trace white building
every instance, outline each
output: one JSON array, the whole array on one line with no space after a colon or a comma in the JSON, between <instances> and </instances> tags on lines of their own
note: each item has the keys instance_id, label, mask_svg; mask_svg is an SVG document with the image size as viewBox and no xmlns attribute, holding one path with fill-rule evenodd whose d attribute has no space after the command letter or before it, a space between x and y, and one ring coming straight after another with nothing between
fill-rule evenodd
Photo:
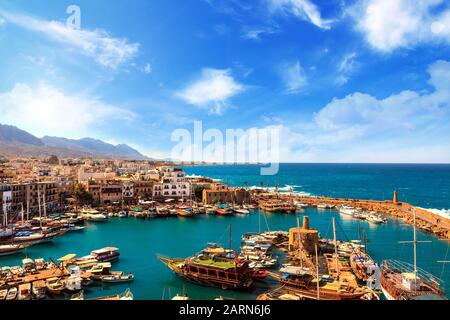
<instances>
[{"instance_id":1,"label":"white building","mask_svg":"<svg viewBox=\"0 0 450 320\"><path fill-rule=\"evenodd\" d=\"M190 198L191 192L191 184L186 178L185 172L181 169L173 167L160 167L159 170L160 182L155 184L153 188L153 196L155 197L187 199Z\"/></svg>"}]
</instances>

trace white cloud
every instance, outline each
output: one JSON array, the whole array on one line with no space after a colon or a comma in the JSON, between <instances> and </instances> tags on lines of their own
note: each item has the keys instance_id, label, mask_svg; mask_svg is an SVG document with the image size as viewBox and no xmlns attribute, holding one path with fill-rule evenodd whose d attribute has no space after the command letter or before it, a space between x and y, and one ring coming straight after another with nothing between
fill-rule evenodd
<instances>
[{"instance_id":1,"label":"white cloud","mask_svg":"<svg viewBox=\"0 0 450 320\"><path fill-rule=\"evenodd\" d=\"M3 18L0 17L0 27L2 27L6 22Z\"/></svg>"},{"instance_id":2,"label":"white cloud","mask_svg":"<svg viewBox=\"0 0 450 320\"><path fill-rule=\"evenodd\" d=\"M147 75L152 73L153 69L151 65L151 64L148 63L144 66L143 71L146 75L147 73Z\"/></svg>"},{"instance_id":3,"label":"white cloud","mask_svg":"<svg viewBox=\"0 0 450 320\"><path fill-rule=\"evenodd\" d=\"M189 104L208 109L210 113L221 114L228 105L228 100L245 90L244 85L240 84L231 76L231 72L227 69L225 70L205 68L202 72L201 77L176 94L177 96Z\"/></svg>"},{"instance_id":4,"label":"white cloud","mask_svg":"<svg viewBox=\"0 0 450 320\"><path fill-rule=\"evenodd\" d=\"M436 7L444 3L444 0L365 0L349 8L348 13L356 20L358 30L364 33L369 44L376 49L383 52L388 52L398 48L408 48L423 43L435 41L446 41L450 43L450 9L446 9L440 14L435 13Z\"/></svg>"},{"instance_id":5,"label":"white cloud","mask_svg":"<svg viewBox=\"0 0 450 320\"><path fill-rule=\"evenodd\" d=\"M139 44L135 43L129 43L127 39L122 39L113 37L103 30L85 30L83 29L79 30L71 28L60 22L41 20L29 16L12 13L0 10L0 15L9 22L26 29L43 34L53 40L60 43L74 51L93 58L96 62L105 67L115 69L134 58L137 54L139 50Z\"/></svg>"},{"instance_id":6,"label":"white cloud","mask_svg":"<svg viewBox=\"0 0 450 320\"><path fill-rule=\"evenodd\" d=\"M282 12L286 14L291 14L302 20L307 21L320 28L327 30L331 28L332 20L323 19L319 10L317 6L309 0L267 0L269 5L269 10L273 12Z\"/></svg>"},{"instance_id":7,"label":"white cloud","mask_svg":"<svg viewBox=\"0 0 450 320\"><path fill-rule=\"evenodd\" d=\"M307 85L308 81L304 71L299 61L292 64L286 63L281 66L280 73L283 80L286 88L286 93L293 94L301 92L303 88Z\"/></svg>"},{"instance_id":8,"label":"white cloud","mask_svg":"<svg viewBox=\"0 0 450 320\"><path fill-rule=\"evenodd\" d=\"M354 71L356 67L356 59L357 55L354 51L350 53L345 55L342 59L338 66L337 71L338 71L338 75L336 79L336 84L340 86L346 84L348 81L351 75Z\"/></svg>"},{"instance_id":9,"label":"white cloud","mask_svg":"<svg viewBox=\"0 0 450 320\"><path fill-rule=\"evenodd\" d=\"M277 30L273 27L266 27L262 26L264 27L244 27L243 30L242 38L246 40L254 40L259 41L261 40L261 36L265 34L274 34L279 31Z\"/></svg>"},{"instance_id":10,"label":"white cloud","mask_svg":"<svg viewBox=\"0 0 450 320\"><path fill-rule=\"evenodd\" d=\"M341 99L335 98L316 113L312 119L296 117L294 121L280 122L266 128L278 128L280 132L280 158L282 162L357 162L450 163L450 126L450 86L450 61L438 61L429 66L428 71L430 76L429 83L434 89L429 92L406 90L381 99L365 93L353 93Z\"/></svg>"},{"instance_id":11,"label":"white cloud","mask_svg":"<svg viewBox=\"0 0 450 320\"><path fill-rule=\"evenodd\" d=\"M53 135L74 138L80 138L85 136L87 131L91 131L98 126L106 124L112 120L123 120L128 121L133 119L135 115L131 112L105 103L98 98L79 95L66 95L58 89L52 86L46 84L42 84L35 88L29 86L21 83L16 83L14 87L11 91L0 93L0 111L1 117L0 122L7 124L14 125L38 135Z\"/></svg>"}]
</instances>

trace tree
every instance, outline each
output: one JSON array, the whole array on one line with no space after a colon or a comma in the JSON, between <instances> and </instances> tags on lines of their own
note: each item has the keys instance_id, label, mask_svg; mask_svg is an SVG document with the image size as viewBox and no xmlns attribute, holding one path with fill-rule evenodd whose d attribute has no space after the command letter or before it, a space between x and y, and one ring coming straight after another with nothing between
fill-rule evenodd
<instances>
[{"instance_id":1,"label":"tree","mask_svg":"<svg viewBox=\"0 0 450 320\"><path fill-rule=\"evenodd\" d=\"M57 165L59 164L59 160L57 156L55 155L51 155L49 159L48 158L48 163L52 165Z\"/></svg>"},{"instance_id":2,"label":"tree","mask_svg":"<svg viewBox=\"0 0 450 320\"><path fill-rule=\"evenodd\" d=\"M75 187L73 194L79 205L92 205L92 204L94 200L93 195L89 192L86 189L83 184L77 184Z\"/></svg>"},{"instance_id":3,"label":"tree","mask_svg":"<svg viewBox=\"0 0 450 320\"><path fill-rule=\"evenodd\" d=\"M194 190L194 195L196 200L198 201L200 200L201 202L203 195L203 190L205 190L205 187L201 186L196 186Z\"/></svg>"}]
</instances>

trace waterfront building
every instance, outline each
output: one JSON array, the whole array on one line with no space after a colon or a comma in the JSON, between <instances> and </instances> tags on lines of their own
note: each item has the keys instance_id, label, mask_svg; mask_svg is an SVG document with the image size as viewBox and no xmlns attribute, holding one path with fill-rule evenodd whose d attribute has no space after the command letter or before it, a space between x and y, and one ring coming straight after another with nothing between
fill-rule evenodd
<instances>
[{"instance_id":1,"label":"waterfront building","mask_svg":"<svg viewBox=\"0 0 450 320\"><path fill-rule=\"evenodd\" d=\"M216 189L214 188L209 190L203 190L202 201L204 205L210 205L218 203L234 203L238 205L242 205L242 204L251 202L251 197L250 193L246 190L241 188L223 189Z\"/></svg>"},{"instance_id":2,"label":"waterfront building","mask_svg":"<svg viewBox=\"0 0 450 320\"><path fill-rule=\"evenodd\" d=\"M160 180L159 182L154 184L153 191L153 198L165 198L186 199L190 197L192 191L190 182L186 178L186 174L182 169L174 167L164 166L159 168Z\"/></svg>"}]
</instances>

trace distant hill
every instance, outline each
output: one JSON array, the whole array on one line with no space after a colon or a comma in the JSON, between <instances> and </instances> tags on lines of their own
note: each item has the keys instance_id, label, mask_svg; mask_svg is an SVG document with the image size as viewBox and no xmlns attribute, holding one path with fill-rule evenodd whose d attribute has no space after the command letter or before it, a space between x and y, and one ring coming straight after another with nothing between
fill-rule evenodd
<instances>
[{"instance_id":1,"label":"distant hill","mask_svg":"<svg viewBox=\"0 0 450 320\"><path fill-rule=\"evenodd\" d=\"M138 151L125 144L120 144L116 146L96 139L86 138L78 140L46 136L40 139L17 127L0 124L0 153L9 156L48 156L53 154L62 157L80 157L85 156L142 160L150 160Z\"/></svg>"}]
</instances>

